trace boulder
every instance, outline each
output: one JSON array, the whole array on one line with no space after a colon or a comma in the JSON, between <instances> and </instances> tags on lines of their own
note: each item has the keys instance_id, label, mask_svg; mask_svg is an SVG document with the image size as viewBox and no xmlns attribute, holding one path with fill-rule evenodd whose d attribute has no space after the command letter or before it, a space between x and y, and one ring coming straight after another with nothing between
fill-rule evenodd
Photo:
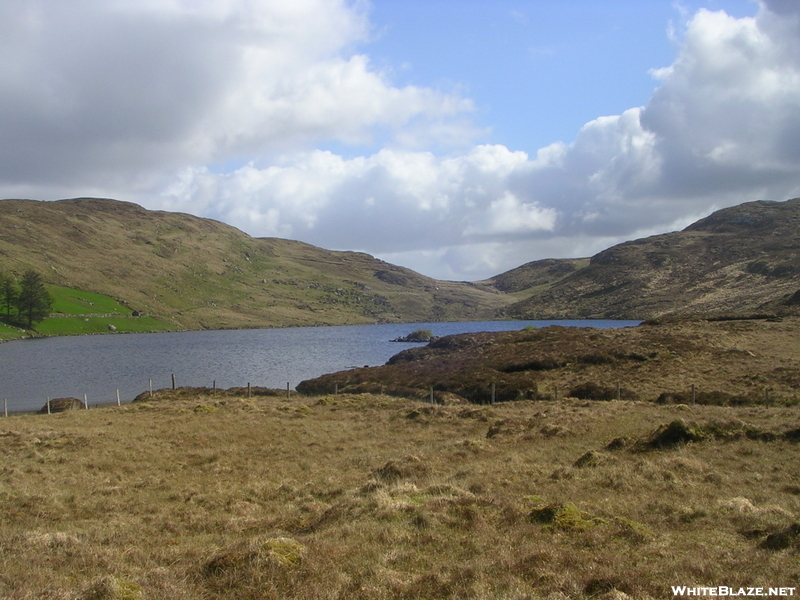
<instances>
[{"instance_id":1,"label":"boulder","mask_svg":"<svg viewBox=\"0 0 800 600\"><path fill-rule=\"evenodd\" d=\"M85 404L79 399L71 397L65 398L57 398L50 400L50 413L56 413L74 409L85 409ZM48 414L48 407L46 402L45 405L40 409L39 414Z\"/></svg>"}]
</instances>

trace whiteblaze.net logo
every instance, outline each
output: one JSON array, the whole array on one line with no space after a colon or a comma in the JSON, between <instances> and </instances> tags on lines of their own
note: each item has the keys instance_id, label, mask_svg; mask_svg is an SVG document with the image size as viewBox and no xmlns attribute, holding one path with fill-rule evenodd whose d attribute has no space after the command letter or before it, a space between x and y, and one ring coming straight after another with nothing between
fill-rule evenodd
<instances>
[{"instance_id":1,"label":"whiteblaze.net logo","mask_svg":"<svg viewBox=\"0 0 800 600\"><path fill-rule=\"evenodd\" d=\"M727 597L750 596L760 597L769 596L794 596L796 587L770 587L766 588L760 587L730 587L726 586L708 587L672 586L672 593L674 597L696 597L700 596L713 597Z\"/></svg>"}]
</instances>

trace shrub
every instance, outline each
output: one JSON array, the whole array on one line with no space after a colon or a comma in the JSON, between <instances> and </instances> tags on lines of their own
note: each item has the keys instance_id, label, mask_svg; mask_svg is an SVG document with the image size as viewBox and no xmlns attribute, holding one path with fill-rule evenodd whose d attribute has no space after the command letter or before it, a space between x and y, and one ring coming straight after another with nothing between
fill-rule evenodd
<instances>
[{"instance_id":1,"label":"shrub","mask_svg":"<svg viewBox=\"0 0 800 600\"><path fill-rule=\"evenodd\" d=\"M571 397L587 400L593 400L608 401L617 399L618 395L621 399L632 400L636 398L635 393L627 389L623 388L619 389L600 385L595 382L586 382L571 389L569 393Z\"/></svg>"},{"instance_id":2,"label":"shrub","mask_svg":"<svg viewBox=\"0 0 800 600\"><path fill-rule=\"evenodd\" d=\"M581 512L575 504L570 502L554 505L549 505L542 508L535 509L529 514L531 521L548 525L564 530L583 531L594 528L601 521L592 518L585 513Z\"/></svg>"},{"instance_id":3,"label":"shrub","mask_svg":"<svg viewBox=\"0 0 800 600\"><path fill-rule=\"evenodd\" d=\"M652 448L662 449L663 448L672 448L679 445L694 441L702 440L705 437L702 432L698 427L690 427L683 419L678 419L660 427L653 433L647 441L646 445Z\"/></svg>"},{"instance_id":4,"label":"shrub","mask_svg":"<svg viewBox=\"0 0 800 600\"><path fill-rule=\"evenodd\" d=\"M566 363L550 358L546 358L541 360L534 360L524 363L510 365L501 369L502 372L507 373L511 373L529 371L541 371L552 370L564 367Z\"/></svg>"}]
</instances>

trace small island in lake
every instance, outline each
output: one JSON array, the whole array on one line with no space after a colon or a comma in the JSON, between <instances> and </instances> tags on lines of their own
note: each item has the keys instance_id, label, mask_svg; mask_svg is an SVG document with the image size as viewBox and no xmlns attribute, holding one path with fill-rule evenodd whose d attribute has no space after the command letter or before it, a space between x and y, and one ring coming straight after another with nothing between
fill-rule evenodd
<instances>
[{"instance_id":1,"label":"small island in lake","mask_svg":"<svg viewBox=\"0 0 800 600\"><path fill-rule=\"evenodd\" d=\"M390 341L395 342L420 343L427 343L438 339L438 337L433 335L432 331L428 329L418 329L406 336L400 336Z\"/></svg>"}]
</instances>

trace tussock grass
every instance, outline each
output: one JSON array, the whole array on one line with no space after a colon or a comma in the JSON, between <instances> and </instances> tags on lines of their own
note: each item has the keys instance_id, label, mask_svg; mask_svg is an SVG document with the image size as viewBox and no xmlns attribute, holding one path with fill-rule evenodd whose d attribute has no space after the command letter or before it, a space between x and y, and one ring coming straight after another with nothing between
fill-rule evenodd
<instances>
[{"instance_id":1,"label":"tussock grass","mask_svg":"<svg viewBox=\"0 0 800 600\"><path fill-rule=\"evenodd\" d=\"M666 598L671 585L796 586L800 505L796 475L800 444L783 434L800 427L800 408L684 406L612 401L514 402L487 407L430 405L381 395L345 395L308 398L226 391L164 390L127 406L0 419L0 597L10 599L128 600L303 599L587 599ZM640 442L680 419L704 432L703 438L641 451ZM747 436L746 431L775 432L775 436Z\"/></svg>"}]
</instances>

